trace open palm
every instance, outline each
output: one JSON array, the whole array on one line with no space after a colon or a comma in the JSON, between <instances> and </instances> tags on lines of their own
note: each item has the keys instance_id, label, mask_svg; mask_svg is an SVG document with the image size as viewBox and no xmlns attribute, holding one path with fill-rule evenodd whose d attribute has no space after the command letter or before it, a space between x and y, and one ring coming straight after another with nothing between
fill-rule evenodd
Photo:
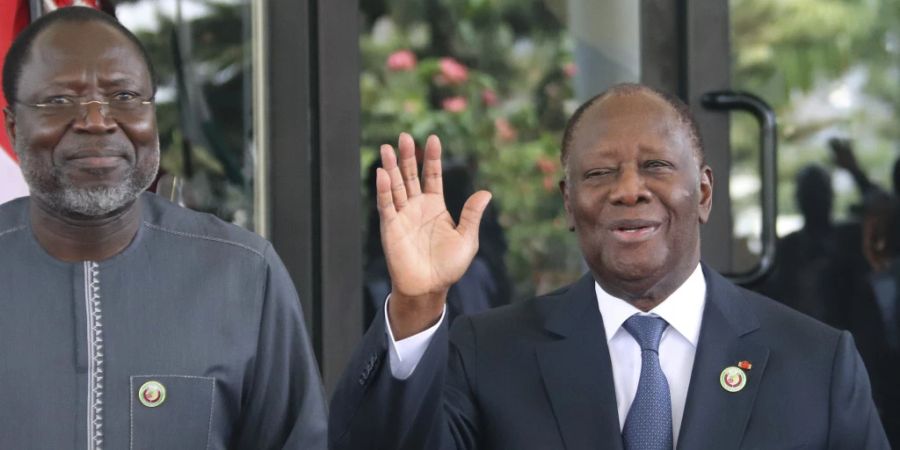
<instances>
[{"instance_id":1,"label":"open palm","mask_svg":"<svg viewBox=\"0 0 900 450\"><path fill-rule=\"evenodd\" d=\"M376 174L377 198L381 224L381 236L395 295L406 298L427 296L444 292L464 274L478 249L478 227L484 211L490 199L490 194L485 191L476 192L467 200L460 217L460 224L455 224L446 208L443 195L440 140L435 136L429 136L426 146L422 174L424 188L420 182L412 137L404 133L399 138L399 161L390 145L381 146L382 167Z\"/></svg>"}]
</instances>

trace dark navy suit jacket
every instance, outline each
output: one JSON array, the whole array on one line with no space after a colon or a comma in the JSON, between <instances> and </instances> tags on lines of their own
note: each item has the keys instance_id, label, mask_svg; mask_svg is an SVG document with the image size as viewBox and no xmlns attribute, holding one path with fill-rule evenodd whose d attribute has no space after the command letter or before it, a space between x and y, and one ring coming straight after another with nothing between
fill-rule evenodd
<instances>
[{"instance_id":1,"label":"dark navy suit jacket","mask_svg":"<svg viewBox=\"0 0 900 450\"><path fill-rule=\"evenodd\" d=\"M435 335L413 376L402 382L391 377L383 317L379 317L367 333L334 394L330 416L330 444L333 449L480 449L484 450L621 449L622 443L610 359L591 275L586 275L574 284L554 293L473 316L459 317L449 333L444 325ZM707 288L707 300L677 448L682 449L791 449L795 448L872 449L889 448L871 397L868 376L849 333L835 330L767 298L737 287L704 265ZM720 371L743 360L751 361L746 388L734 394L720 387Z\"/></svg>"}]
</instances>

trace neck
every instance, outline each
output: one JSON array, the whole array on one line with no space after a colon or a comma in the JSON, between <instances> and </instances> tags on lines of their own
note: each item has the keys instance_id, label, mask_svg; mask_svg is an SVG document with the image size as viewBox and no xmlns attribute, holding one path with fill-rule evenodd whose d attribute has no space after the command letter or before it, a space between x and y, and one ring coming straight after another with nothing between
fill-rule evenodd
<instances>
[{"instance_id":1,"label":"neck","mask_svg":"<svg viewBox=\"0 0 900 450\"><path fill-rule=\"evenodd\" d=\"M31 199L30 218L34 235L41 246L53 257L66 262L91 261L102 261L118 254L129 245L137 233L141 220L141 209L139 201L135 201L120 209L99 217L67 215L53 209L32 195Z\"/></svg>"},{"instance_id":2,"label":"neck","mask_svg":"<svg viewBox=\"0 0 900 450\"><path fill-rule=\"evenodd\" d=\"M683 284L691 275L699 263L699 256L696 260L692 260L677 268L673 268L658 278L648 278L637 280L614 279L614 277L606 277L606 280L594 274L595 279L606 292L615 297L625 301L644 312L648 312L663 302Z\"/></svg>"}]
</instances>

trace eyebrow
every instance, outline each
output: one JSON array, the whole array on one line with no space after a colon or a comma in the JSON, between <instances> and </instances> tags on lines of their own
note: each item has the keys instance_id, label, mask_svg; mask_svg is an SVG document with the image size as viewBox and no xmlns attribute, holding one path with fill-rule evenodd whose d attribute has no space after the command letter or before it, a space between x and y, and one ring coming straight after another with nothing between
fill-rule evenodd
<instances>
[{"instance_id":1,"label":"eyebrow","mask_svg":"<svg viewBox=\"0 0 900 450\"><path fill-rule=\"evenodd\" d=\"M104 87L107 86L136 86L142 83L132 77L125 76L124 74L116 74L116 76L109 78L102 78L99 80L99 84Z\"/></svg>"},{"instance_id":2,"label":"eyebrow","mask_svg":"<svg viewBox=\"0 0 900 450\"><path fill-rule=\"evenodd\" d=\"M151 86L142 86L142 82L136 79L117 74L116 77L104 79L102 78L98 80L98 85L100 89L128 88L134 90L149 90ZM85 88L89 84L82 79L78 78L62 78L60 79L50 80L46 87L56 90L66 90L79 91Z\"/></svg>"}]
</instances>

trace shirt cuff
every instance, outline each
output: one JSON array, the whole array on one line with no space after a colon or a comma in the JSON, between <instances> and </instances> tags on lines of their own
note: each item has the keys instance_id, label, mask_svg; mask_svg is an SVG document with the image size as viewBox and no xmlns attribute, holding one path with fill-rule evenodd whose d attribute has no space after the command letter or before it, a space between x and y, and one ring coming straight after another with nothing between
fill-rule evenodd
<instances>
[{"instance_id":1,"label":"shirt cuff","mask_svg":"<svg viewBox=\"0 0 900 450\"><path fill-rule=\"evenodd\" d=\"M441 316L435 325L423 331L399 341L395 340L392 332L387 308L390 300L389 294L385 302L385 309L384 314L386 325L386 333L390 341L389 350L389 356L391 372L394 378L400 380L405 380L411 376L425 352L433 336L443 321L446 314L446 304L444 307Z\"/></svg>"}]
</instances>

